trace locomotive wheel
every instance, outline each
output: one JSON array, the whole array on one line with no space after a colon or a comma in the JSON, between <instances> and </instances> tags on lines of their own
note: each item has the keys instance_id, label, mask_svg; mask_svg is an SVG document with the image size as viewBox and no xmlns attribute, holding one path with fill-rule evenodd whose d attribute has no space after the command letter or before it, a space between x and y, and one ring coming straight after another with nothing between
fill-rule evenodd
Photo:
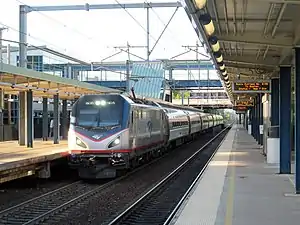
<instances>
[{"instance_id":1,"label":"locomotive wheel","mask_svg":"<svg viewBox=\"0 0 300 225\"><path fill-rule=\"evenodd\" d=\"M136 157L130 160L130 167L132 168L136 168L139 164L138 160Z\"/></svg>"},{"instance_id":2,"label":"locomotive wheel","mask_svg":"<svg viewBox=\"0 0 300 225\"><path fill-rule=\"evenodd\" d=\"M123 176L129 171L126 169L121 169L116 171L116 175L117 177L122 176Z\"/></svg>"}]
</instances>

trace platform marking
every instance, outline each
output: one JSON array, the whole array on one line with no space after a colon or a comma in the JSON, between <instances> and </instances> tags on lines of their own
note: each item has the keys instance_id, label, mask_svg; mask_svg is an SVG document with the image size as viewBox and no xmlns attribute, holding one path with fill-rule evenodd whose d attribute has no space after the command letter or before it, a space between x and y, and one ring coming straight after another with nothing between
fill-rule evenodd
<instances>
[{"instance_id":1,"label":"platform marking","mask_svg":"<svg viewBox=\"0 0 300 225\"><path fill-rule=\"evenodd\" d=\"M235 186L235 163L231 163L231 162L235 162L235 154L232 154L232 160L229 160L229 167L231 164L231 170L229 178L229 184L227 200L226 206L226 210L225 221L224 225L232 225L233 215L234 200ZM237 132L236 131L235 136L237 135ZM234 139L236 140L236 136Z\"/></svg>"}]
</instances>

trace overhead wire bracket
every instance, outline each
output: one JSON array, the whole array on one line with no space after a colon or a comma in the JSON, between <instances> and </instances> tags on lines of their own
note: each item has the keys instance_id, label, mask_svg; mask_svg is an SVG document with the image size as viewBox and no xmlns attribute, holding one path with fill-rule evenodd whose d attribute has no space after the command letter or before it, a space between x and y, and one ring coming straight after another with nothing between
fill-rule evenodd
<instances>
[{"instance_id":1,"label":"overhead wire bracket","mask_svg":"<svg viewBox=\"0 0 300 225\"><path fill-rule=\"evenodd\" d=\"M154 45L150 51L149 52L149 57L153 51L161 38L168 26L174 17L176 13L177 12L179 7L177 7L171 17L166 25L158 38L154 44Z\"/></svg>"}]
</instances>

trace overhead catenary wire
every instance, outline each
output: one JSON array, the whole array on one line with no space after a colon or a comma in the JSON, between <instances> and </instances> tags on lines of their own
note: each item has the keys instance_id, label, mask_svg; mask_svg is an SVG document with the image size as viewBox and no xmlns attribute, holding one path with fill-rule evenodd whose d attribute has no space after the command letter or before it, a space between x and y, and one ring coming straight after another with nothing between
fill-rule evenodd
<instances>
[{"instance_id":1,"label":"overhead catenary wire","mask_svg":"<svg viewBox=\"0 0 300 225\"><path fill-rule=\"evenodd\" d=\"M143 29L146 33L146 34L148 33L146 28L130 13L122 4L120 4L118 0L114 0L120 7L124 9L127 14ZM157 39L156 39L150 34L148 35L155 41L157 41Z\"/></svg>"},{"instance_id":2,"label":"overhead catenary wire","mask_svg":"<svg viewBox=\"0 0 300 225\"><path fill-rule=\"evenodd\" d=\"M89 40L95 39L92 37L88 36L85 34L72 27L69 26L60 21L37 10L33 7L32 7L25 3L19 0L14 0L28 7L33 11L38 13L43 16L57 23L58 24L62 25L63 27L69 29L78 34L88 39Z\"/></svg>"},{"instance_id":3,"label":"overhead catenary wire","mask_svg":"<svg viewBox=\"0 0 300 225\"><path fill-rule=\"evenodd\" d=\"M11 30L15 32L24 34L29 37L38 41L42 42L46 44L49 44L51 46L64 51L65 53L66 51L66 49L64 48L62 48L47 41L43 39L35 37L28 33L24 33L13 27L8 25L1 22L0 21L0 25L4 27L9 28L9 30Z\"/></svg>"},{"instance_id":4,"label":"overhead catenary wire","mask_svg":"<svg viewBox=\"0 0 300 225\"><path fill-rule=\"evenodd\" d=\"M166 27L167 25L161 18L154 8L152 7L151 9L154 14L162 24ZM174 36L174 34L170 28L168 26L166 30L170 31L169 32L178 44L179 42L180 44L181 45L182 45L181 40L180 42L175 34ZM150 2L148 0L144 1L149 4Z\"/></svg>"},{"instance_id":5,"label":"overhead catenary wire","mask_svg":"<svg viewBox=\"0 0 300 225\"><path fill-rule=\"evenodd\" d=\"M73 28L69 27L63 23L38 11L33 8L35 7L31 7L29 6L25 3L19 0L16 0L16 1L29 7L34 11L35 11L44 16L58 23L63 25L64 27L69 28L78 33L82 35L82 33ZM122 6L119 2L120 1L115 0L129 15L146 33L147 31L143 25L131 14L129 13L127 9ZM152 10L156 15L162 23L162 24L166 25L165 24L163 21L157 14L153 8L151 8ZM111 72L120 74L120 72L108 69L109 68L103 68L103 69ZM43 40L41 41L46 42L45 40L35 38L29 34L26 34L27 36L38 40ZM151 38L155 40L155 38L151 35L149 35ZM83 35L89 39L91 38L89 36ZM50 44L53 46L58 47L54 45L52 45L54 44L47 42ZM21 32L16 29L13 29L19 32ZM170 31L169 27L168 30ZM63 50L66 51L66 49ZM124 72L123 74L125 74Z\"/></svg>"},{"instance_id":6,"label":"overhead catenary wire","mask_svg":"<svg viewBox=\"0 0 300 225\"><path fill-rule=\"evenodd\" d=\"M108 68L104 66L99 65L95 65L98 66L92 71L99 71L103 70L118 74L127 75L125 72L120 71L116 71ZM32 45L33 44L26 43L26 46L31 47L33 47L40 50L44 51L46 50L38 46ZM21 42L13 40L5 39L2 38L1 40L4 41L18 44ZM145 78L147 78L139 75L133 74L131 74L131 76L136 77ZM158 77L160 76L154 77L155 76L151 77L146 77L149 78L161 78L163 77ZM155 68L151 67L149 67L153 69Z\"/></svg>"},{"instance_id":7,"label":"overhead catenary wire","mask_svg":"<svg viewBox=\"0 0 300 225\"><path fill-rule=\"evenodd\" d=\"M88 36L77 30L73 28L68 26L62 22L47 15L37 10L33 7L30 6L24 2L20 0L14 0L28 7L33 11L38 13L49 19L54 21L59 24L63 25L63 27L68 28L77 33L85 37L90 41L91 40L95 38L93 38ZM121 8L125 10L125 12L141 27L147 34L147 31L145 27L122 5L118 0L115 0L115 1ZM150 37L155 41L157 41L158 40L154 38L153 35L149 34Z\"/></svg>"}]
</instances>

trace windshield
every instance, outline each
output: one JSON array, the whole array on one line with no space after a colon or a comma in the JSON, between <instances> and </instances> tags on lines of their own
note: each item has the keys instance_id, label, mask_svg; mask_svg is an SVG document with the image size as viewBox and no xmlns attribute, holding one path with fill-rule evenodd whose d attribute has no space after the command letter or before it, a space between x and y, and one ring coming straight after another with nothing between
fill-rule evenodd
<instances>
[{"instance_id":1,"label":"windshield","mask_svg":"<svg viewBox=\"0 0 300 225\"><path fill-rule=\"evenodd\" d=\"M93 129L108 130L121 127L122 119L123 99L119 96L86 96L86 98L80 99L77 105L76 125L88 129Z\"/></svg>"}]
</instances>

